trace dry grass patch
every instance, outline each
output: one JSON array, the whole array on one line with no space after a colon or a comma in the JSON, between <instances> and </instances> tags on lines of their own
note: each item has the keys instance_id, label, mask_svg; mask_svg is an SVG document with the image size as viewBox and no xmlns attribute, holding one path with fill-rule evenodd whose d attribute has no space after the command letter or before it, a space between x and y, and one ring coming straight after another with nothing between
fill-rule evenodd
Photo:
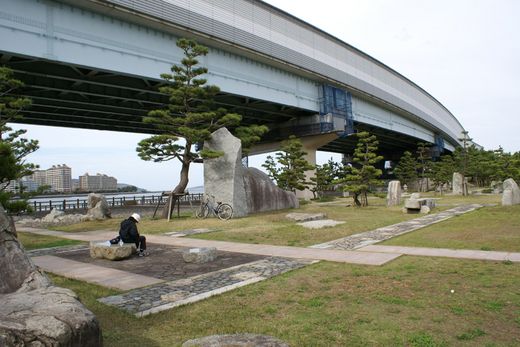
<instances>
[{"instance_id":1,"label":"dry grass patch","mask_svg":"<svg viewBox=\"0 0 520 347\"><path fill-rule=\"evenodd\" d=\"M324 262L310 266L194 304L167 311L140 319L99 303L94 299L114 292L102 288L75 281L54 277L59 285L69 287L77 292L85 304L96 314L102 325L106 346L179 346L186 340L207 335L246 332L272 335L286 341L292 346L347 346L370 345L384 346L405 345L409 346L486 345L512 346L520 344L520 264L432 258L403 257L382 267L374 267ZM128 330L128 326L141 328Z\"/></svg>"},{"instance_id":2,"label":"dry grass patch","mask_svg":"<svg viewBox=\"0 0 520 347\"><path fill-rule=\"evenodd\" d=\"M480 209L416 231L384 242L381 244L390 245L426 247L461 249L468 249L502 251L520 252L520 205L504 207L500 206L490 207L485 207Z\"/></svg>"}]
</instances>

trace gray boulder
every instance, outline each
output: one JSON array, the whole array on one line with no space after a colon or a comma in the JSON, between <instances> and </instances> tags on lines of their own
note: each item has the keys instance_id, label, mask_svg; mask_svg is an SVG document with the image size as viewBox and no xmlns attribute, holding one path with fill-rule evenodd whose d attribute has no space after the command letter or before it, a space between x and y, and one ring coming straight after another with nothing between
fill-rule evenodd
<instances>
[{"instance_id":1,"label":"gray boulder","mask_svg":"<svg viewBox=\"0 0 520 347\"><path fill-rule=\"evenodd\" d=\"M388 186L387 201L387 205L388 207L400 205L401 201L401 186L400 181L396 180L389 182Z\"/></svg>"},{"instance_id":2,"label":"gray boulder","mask_svg":"<svg viewBox=\"0 0 520 347\"><path fill-rule=\"evenodd\" d=\"M245 171L244 179L246 194L246 199L245 203L248 208L248 213L253 213L264 212L283 209L295 208L299 208L299 201L294 193L283 190L274 184L267 174L255 168L247 168Z\"/></svg>"},{"instance_id":3,"label":"gray boulder","mask_svg":"<svg viewBox=\"0 0 520 347\"><path fill-rule=\"evenodd\" d=\"M503 183L503 187L502 204L504 206L509 206L513 205L520 204L520 189L515 181L512 178L508 178L510 179L506 179Z\"/></svg>"},{"instance_id":4,"label":"gray boulder","mask_svg":"<svg viewBox=\"0 0 520 347\"><path fill-rule=\"evenodd\" d=\"M26 254L22 246L18 241L15 227L13 221L5 212L0 204L0 295L15 292L22 292L32 290L44 286L50 285L49 279L40 271Z\"/></svg>"},{"instance_id":5,"label":"gray boulder","mask_svg":"<svg viewBox=\"0 0 520 347\"><path fill-rule=\"evenodd\" d=\"M244 170L242 163L242 158L241 141L235 137L225 128L221 128L212 133L211 138L204 143L204 149L223 152L224 154L217 158L204 160L204 186L205 192L216 197L220 201L231 204L233 208L233 215L237 217L247 216L246 196L243 180Z\"/></svg>"},{"instance_id":6,"label":"gray boulder","mask_svg":"<svg viewBox=\"0 0 520 347\"><path fill-rule=\"evenodd\" d=\"M121 245L118 244L112 245L107 241L91 241L89 246L90 254L91 258L103 259L112 260L121 260L129 258L132 254L136 252L136 245L133 243L124 243Z\"/></svg>"},{"instance_id":7,"label":"gray boulder","mask_svg":"<svg viewBox=\"0 0 520 347\"><path fill-rule=\"evenodd\" d=\"M48 223L50 224L55 223L55 220L65 215L65 212L60 210L58 210L55 208L53 208L48 214L44 216L41 220L42 223Z\"/></svg>"},{"instance_id":8,"label":"gray boulder","mask_svg":"<svg viewBox=\"0 0 520 347\"><path fill-rule=\"evenodd\" d=\"M183 251L182 254L183 260L188 263L195 263L199 264L202 263L206 263L214 260L217 256L217 249L214 247L209 247L205 248L191 248Z\"/></svg>"},{"instance_id":9,"label":"gray boulder","mask_svg":"<svg viewBox=\"0 0 520 347\"><path fill-rule=\"evenodd\" d=\"M457 172L455 172L454 174L453 172L452 185L452 191L454 195L467 195L468 191L467 182L466 178L461 174Z\"/></svg>"},{"instance_id":10,"label":"gray boulder","mask_svg":"<svg viewBox=\"0 0 520 347\"><path fill-rule=\"evenodd\" d=\"M101 194L90 193L88 196L87 207L88 207L87 216L94 220L100 220L108 218L111 218L111 212L109 208L108 204L104 196Z\"/></svg>"},{"instance_id":11,"label":"gray boulder","mask_svg":"<svg viewBox=\"0 0 520 347\"><path fill-rule=\"evenodd\" d=\"M299 207L299 202L294 193L285 191L277 187L266 174L256 168L245 168L242 163L241 141L235 137L224 127L214 132L209 140L205 142L204 147L206 149L223 152L225 154L218 158L204 160L204 187L207 194L215 196L217 200L231 205L234 211L233 216L237 218L252 213Z\"/></svg>"},{"instance_id":12,"label":"gray boulder","mask_svg":"<svg viewBox=\"0 0 520 347\"><path fill-rule=\"evenodd\" d=\"M0 205L0 346L29 346L33 347L42 346L102 346L102 339L101 330L98 322L94 315L81 304L74 293L70 290L53 286L47 276L38 269L27 255L17 239L16 231L12 220Z\"/></svg>"}]
</instances>

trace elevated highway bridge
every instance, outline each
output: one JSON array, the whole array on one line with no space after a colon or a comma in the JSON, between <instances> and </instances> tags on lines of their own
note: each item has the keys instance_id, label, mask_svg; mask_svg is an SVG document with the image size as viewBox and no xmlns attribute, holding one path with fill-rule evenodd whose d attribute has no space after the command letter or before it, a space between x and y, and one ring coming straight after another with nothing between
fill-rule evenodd
<instances>
[{"instance_id":1,"label":"elevated highway bridge","mask_svg":"<svg viewBox=\"0 0 520 347\"><path fill-rule=\"evenodd\" d=\"M0 63L13 69L26 86L17 92L33 98L33 106L25 112L21 123L142 133L157 133L157 129L140 121L150 110L159 108L167 104L167 97L156 90L164 82L158 77L182 59L182 53L174 44L179 37L193 38L209 47L209 53L201 62L209 69L208 82L222 88L217 102L229 110L242 114L246 123L267 124L271 131L257 148L257 152L275 149L277 143L292 133L303 138L307 149L351 154L355 141L350 134L355 130L367 130L378 136L381 153L388 159L398 158L404 150L414 150L418 142L430 142L438 152L455 150L464 129L454 115L430 94L408 79L365 53L295 17L261 1L254 0L0 0Z\"/></svg>"}]
</instances>

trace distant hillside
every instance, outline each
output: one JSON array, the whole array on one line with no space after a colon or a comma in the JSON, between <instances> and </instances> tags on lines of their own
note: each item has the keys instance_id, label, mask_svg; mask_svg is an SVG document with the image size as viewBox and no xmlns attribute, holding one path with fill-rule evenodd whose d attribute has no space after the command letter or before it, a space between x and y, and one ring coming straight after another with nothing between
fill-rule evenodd
<instances>
[{"instance_id":1,"label":"distant hillside","mask_svg":"<svg viewBox=\"0 0 520 347\"><path fill-rule=\"evenodd\" d=\"M134 185L123 183L117 183L117 188L119 189L121 189L132 186ZM148 191L145 189L137 187L137 192L145 193Z\"/></svg>"}]
</instances>

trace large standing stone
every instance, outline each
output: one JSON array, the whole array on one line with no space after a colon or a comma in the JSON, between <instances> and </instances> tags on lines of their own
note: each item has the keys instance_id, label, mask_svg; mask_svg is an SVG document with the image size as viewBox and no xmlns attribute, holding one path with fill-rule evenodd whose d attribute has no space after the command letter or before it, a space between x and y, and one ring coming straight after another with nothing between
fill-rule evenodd
<instances>
[{"instance_id":1,"label":"large standing stone","mask_svg":"<svg viewBox=\"0 0 520 347\"><path fill-rule=\"evenodd\" d=\"M388 207L400 205L401 201L401 186L400 181L396 180L389 182L388 186L387 201L387 205Z\"/></svg>"},{"instance_id":2,"label":"large standing stone","mask_svg":"<svg viewBox=\"0 0 520 347\"><path fill-rule=\"evenodd\" d=\"M511 178L508 179L507 179L503 182L503 186L502 205L505 206L520 204L520 189L515 181Z\"/></svg>"},{"instance_id":3,"label":"large standing stone","mask_svg":"<svg viewBox=\"0 0 520 347\"><path fill-rule=\"evenodd\" d=\"M204 164L204 187L207 194L215 196L218 201L231 204L234 210L233 217L240 217L252 213L299 207L299 202L294 193L285 191L276 186L266 174L255 168L244 168L242 162L241 142L225 128L221 128L213 133L210 140L205 142L204 148L224 152L223 156L213 159L205 159Z\"/></svg>"},{"instance_id":4,"label":"large standing stone","mask_svg":"<svg viewBox=\"0 0 520 347\"><path fill-rule=\"evenodd\" d=\"M204 142L204 149L224 152L223 156L217 158L204 160L204 188L206 193L215 196L218 201L231 204L233 208L233 215L237 217L241 217L248 214L246 200L246 196L243 178L244 172L242 161L241 141L235 137L225 128L221 128L212 133L210 140Z\"/></svg>"},{"instance_id":5,"label":"large standing stone","mask_svg":"<svg viewBox=\"0 0 520 347\"><path fill-rule=\"evenodd\" d=\"M465 177L461 174L457 172L455 172L454 174L453 172L452 185L452 191L454 195L467 195L467 183Z\"/></svg>"},{"instance_id":6,"label":"large standing stone","mask_svg":"<svg viewBox=\"0 0 520 347\"><path fill-rule=\"evenodd\" d=\"M88 195L87 206L88 208L87 215L92 219L100 220L112 217L111 216L111 212L105 197L101 194L91 193Z\"/></svg>"},{"instance_id":7,"label":"large standing stone","mask_svg":"<svg viewBox=\"0 0 520 347\"><path fill-rule=\"evenodd\" d=\"M16 231L12 219L8 217L0 204L0 346L69 346L73 347L88 346L102 346L102 339L101 330L96 317L79 302L75 294L70 290L53 286L49 280L34 264L16 238Z\"/></svg>"}]
</instances>

